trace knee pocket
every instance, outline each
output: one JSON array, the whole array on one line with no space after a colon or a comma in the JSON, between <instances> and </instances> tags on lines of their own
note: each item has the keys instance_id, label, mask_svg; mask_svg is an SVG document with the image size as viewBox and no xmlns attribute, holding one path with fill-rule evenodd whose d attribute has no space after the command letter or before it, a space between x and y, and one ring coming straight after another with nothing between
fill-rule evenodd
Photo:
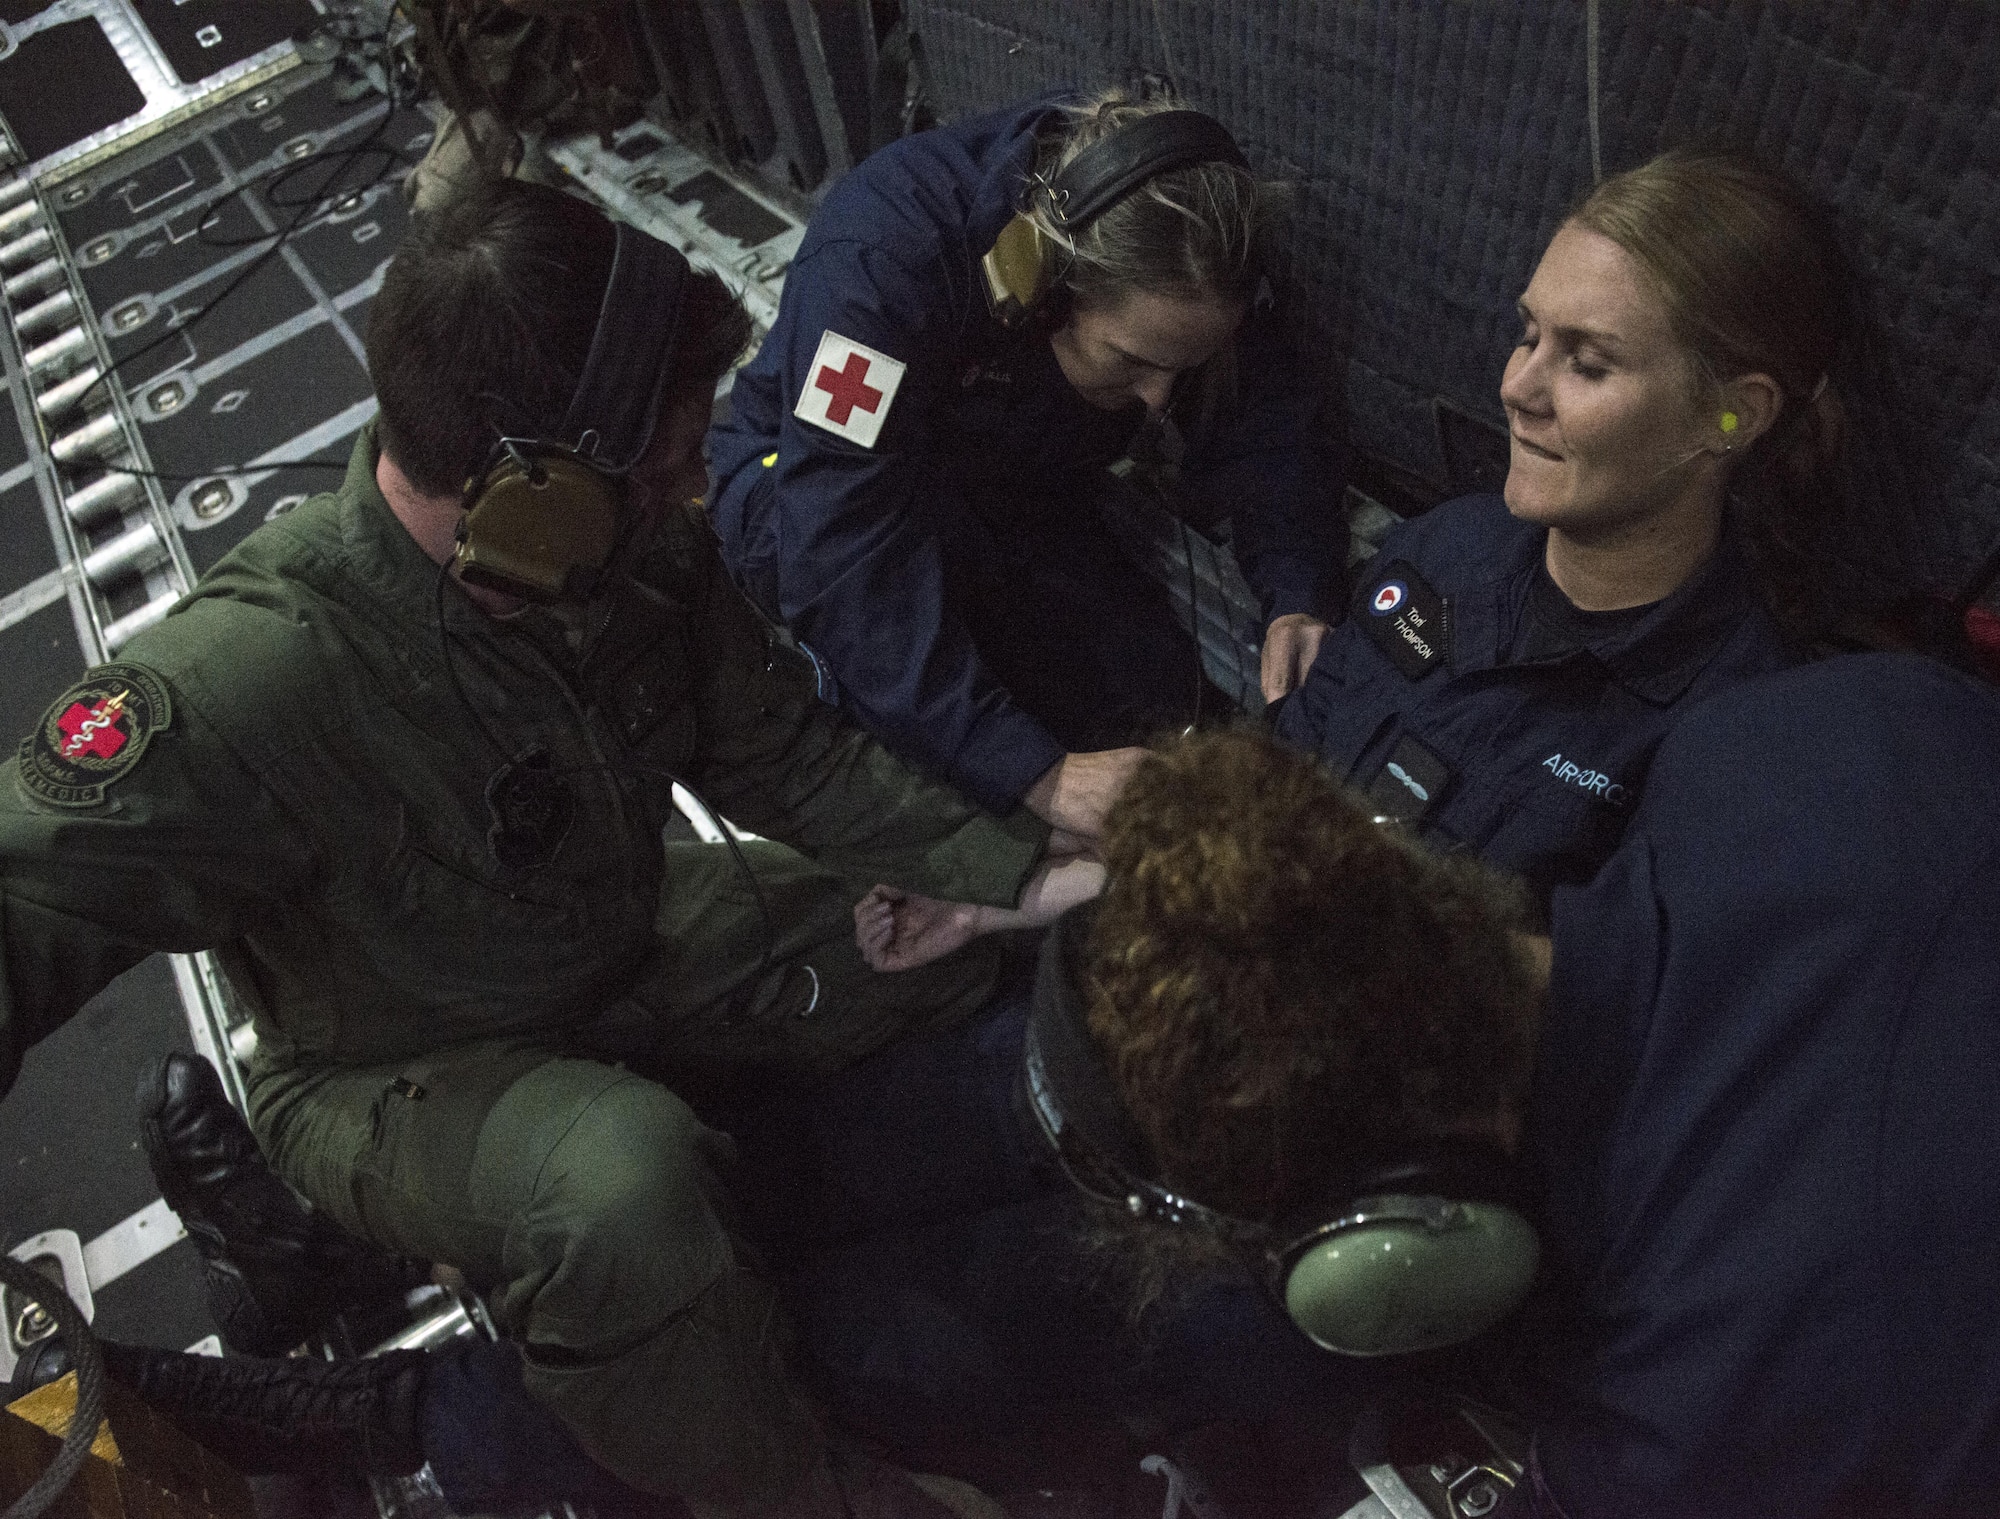
<instances>
[{"instance_id":1,"label":"knee pocket","mask_svg":"<svg viewBox=\"0 0 2000 1519\"><path fill-rule=\"evenodd\" d=\"M573 1116L543 1158L508 1245L522 1286L531 1288L538 1331L575 1346L641 1338L684 1309L729 1269L735 1253L722 1221L721 1169L730 1159L729 1140L701 1124L688 1105L656 1083L621 1073L578 1099Z\"/></svg>"}]
</instances>

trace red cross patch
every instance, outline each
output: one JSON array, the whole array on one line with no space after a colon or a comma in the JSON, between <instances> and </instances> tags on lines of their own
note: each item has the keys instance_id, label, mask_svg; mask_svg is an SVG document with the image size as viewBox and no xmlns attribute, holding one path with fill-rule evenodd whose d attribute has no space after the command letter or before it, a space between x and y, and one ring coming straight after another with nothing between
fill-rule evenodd
<instances>
[{"instance_id":1,"label":"red cross patch","mask_svg":"<svg viewBox=\"0 0 2000 1519\"><path fill-rule=\"evenodd\" d=\"M95 669L51 705L33 733L18 748L18 783L31 796L50 805L68 808L92 807L102 803L109 785L134 769L154 732L169 726L172 711L165 686L151 671L132 664L110 664Z\"/></svg>"},{"instance_id":2,"label":"red cross patch","mask_svg":"<svg viewBox=\"0 0 2000 1519\"><path fill-rule=\"evenodd\" d=\"M129 737L119 721L129 694L121 691L101 698L89 708L73 701L56 723L64 738L60 752L67 760L82 755L109 760L127 743Z\"/></svg>"},{"instance_id":3,"label":"red cross patch","mask_svg":"<svg viewBox=\"0 0 2000 1519\"><path fill-rule=\"evenodd\" d=\"M800 419L866 448L873 448L906 368L905 363L830 330L824 332L793 413Z\"/></svg>"}]
</instances>

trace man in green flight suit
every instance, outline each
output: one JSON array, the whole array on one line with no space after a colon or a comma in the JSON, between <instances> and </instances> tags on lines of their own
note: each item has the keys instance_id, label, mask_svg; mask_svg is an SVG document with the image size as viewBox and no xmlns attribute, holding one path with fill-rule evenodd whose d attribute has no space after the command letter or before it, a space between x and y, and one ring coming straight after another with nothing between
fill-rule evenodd
<instances>
[{"instance_id":1,"label":"man in green flight suit","mask_svg":"<svg viewBox=\"0 0 2000 1519\"><path fill-rule=\"evenodd\" d=\"M725 1180L731 1146L683 1100L821 1078L907 1030L981 1001L990 972L966 959L900 977L869 972L853 944L850 905L876 879L941 899L1034 907L1070 866L1045 860L1049 829L1024 813L997 821L913 773L817 698L811 663L784 646L731 585L697 506L712 389L749 334L721 282L561 192L502 180L419 218L373 303L366 347L381 412L356 446L344 484L251 535L177 610L52 704L0 791L0 1079L11 1081L25 1049L146 952L224 946L257 1011L249 1116L277 1172L341 1225L398 1253L462 1267L520 1346L528 1392L622 1481L709 1513L937 1513L906 1477L832 1475L815 1418L784 1368L772 1293L732 1231ZM481 540L485 495L462 483L511 470L517 504L572 477L562 450L495 444L504 435L583 450L587 488L621 471L609 557L554 565L564 595L536 605L533 575ZM746 844L752 872L717 845L661 844L678 779L740 825L781 844ZM533 533L501 550L547 551Z\"/></svg>"}]
</instances>

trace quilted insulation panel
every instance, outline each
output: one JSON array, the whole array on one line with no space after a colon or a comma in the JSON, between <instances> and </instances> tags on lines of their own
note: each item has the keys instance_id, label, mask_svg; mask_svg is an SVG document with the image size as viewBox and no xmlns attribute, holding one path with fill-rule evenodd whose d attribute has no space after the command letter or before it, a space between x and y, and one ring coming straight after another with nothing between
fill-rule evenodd
<instances>
[{"instance_id":1,"label":"quilted insulation panel","mask_svg":"<svg viewBox=\"0 0 2000 1519\"><path fill-rule=\"evenodd\" d=\"M1321 367L1331 406L1358 450L1442 494L1467 484L1466 442L1504 425L1496 388L1517 327L1512 305L1563 210L1593 183L1593 130L1605 173L1640 162L1664 146L1693 141L1741 145L1791 172L1833 207L1850 251L1869 279L1873 333L1837 382L1853 423L1853 513L1838 536L1855 592L1867 598L1964 588L2000 540L2000 14L1990 0L1601 0L1595 20L1582 0L908 0L940 117L951 118L1043 90L1159 75L1232 126L1258 169L1295 187L1275 272Z\"/></svg>"}]
</instances>

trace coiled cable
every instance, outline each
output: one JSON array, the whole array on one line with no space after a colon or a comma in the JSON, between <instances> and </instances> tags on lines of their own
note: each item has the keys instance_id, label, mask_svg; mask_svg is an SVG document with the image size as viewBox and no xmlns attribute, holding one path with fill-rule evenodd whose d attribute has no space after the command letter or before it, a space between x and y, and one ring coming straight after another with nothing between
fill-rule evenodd
<instances>
[{"instance_id":1,"label":"coiled cable","mask_svg":"<svg viewBox=\"0 0 2000 1519\"><path fill-rule=\"evenodd\" d=\"M79 1309L61 1286L10 1256L0 1255L0 1283L39 1304L55 1320L57 1331L68 1348L77 1378L76 1408L56 1458L34 1483L0 1515L0 1519L38 1519L63 1494L88 1458L104 1412L106 1371L99 1345Z\"/></svg>"}]
</instances>

